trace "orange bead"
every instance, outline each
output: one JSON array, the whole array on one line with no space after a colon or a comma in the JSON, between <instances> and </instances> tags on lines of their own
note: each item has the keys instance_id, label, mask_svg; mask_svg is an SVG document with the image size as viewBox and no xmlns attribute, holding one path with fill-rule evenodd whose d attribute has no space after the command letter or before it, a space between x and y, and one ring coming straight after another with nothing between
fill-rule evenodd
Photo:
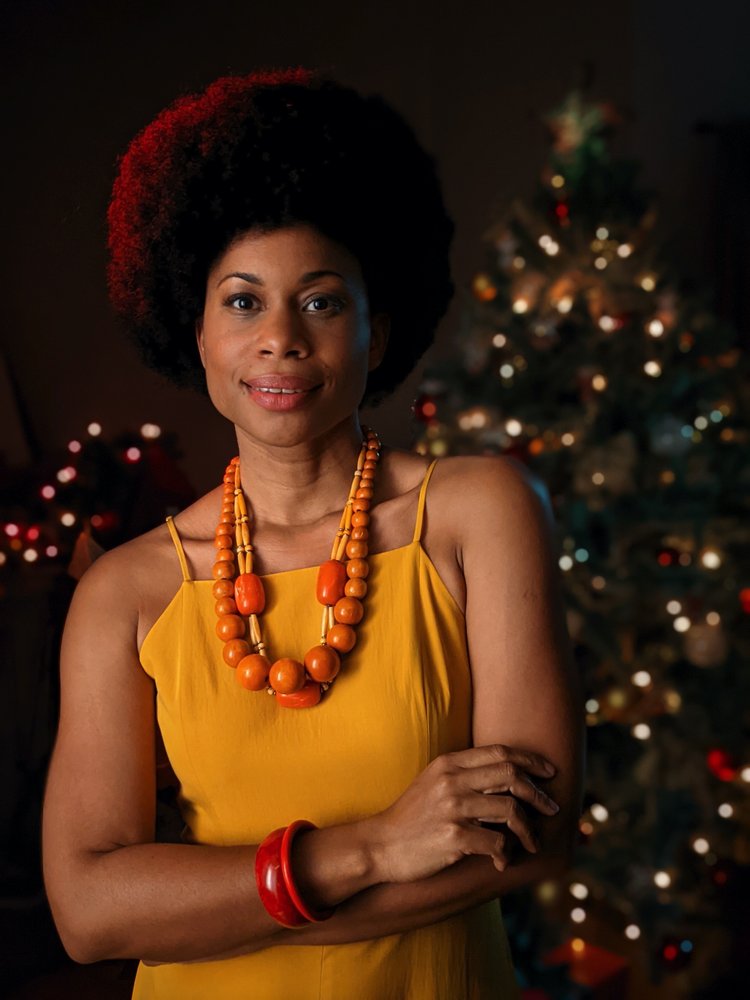
<instances>
[{"instance_id":1,"label":"orange bead","mask_svg":"<svg viewBox=\"0 0 750 1000\"><path fill-rule=\"evenodd\" d=\"M325 605L332 605L344 595L344 588L347 576L345 564L340 561L333 559L324 562L320 565L317 578L316 595L319 602Z\"/></svg>"},{"instance_id":2,"label":"orange bead","mask_svg":"<svg viewBox=\"0 0 750 1000\"><path fill-rule=\"evenodd\" d=\"M215 602L215 612L219 617L227 615L232 615L237 613L237 608L235 600L230 597L223 597Z\"/></svg>"},{"instance_id":3,"label":"orange bead","mask_svg":"<svg viewBox=\"0 0 750 1000\"><path fill-rule=\"evenodd\" d=\"M334 607L334 616L337 622L351 625L359 623L363 616L364 610L360 601L353 597L343 597Z\"/></svg>"},{"instance_id":4,"label":"orange bead","mask_svg":"<svg viewBox=\"0 0 750 1000\"><path fill-rule=\"evenodd\" d=\"M368 576L369 572L369 566L366 560L362 558L355 558L349 560L346 565L346 570L347 574L350 578L359 577L363 578Z\"/></svg>"},{"instance_id":5,"label":"orange bead","mask_svg":"<svg viewBox=\"0 0 750 1000\"><path fill-rule=\"evenodd\" d=\"M246 690L258 691L262 690L268 686L268 680L271 664L267 657L261 654L251 654L244 657L237 666L237 680Z\"/></svg>"},{"instance_id":6,"label":"orange bead","mask_svg":"<svg viewBox=\"0 0 750 1000\"><path fill-rule=\"evenodd\" d=\"M374 462L378 459L379 455L377 450L370 449L366 453L366 461L370 461Z\"/></svg>"},{"instance_id":7,"label":"orange bead","mask_svg":"<svg viewBox=\"0 0 750 1000\"><path fill-rule=\"evenodd\" d=\"M273 663L269 675L269 683L275 691L284 694L290 694L299 690L305 682L305 672L303 663L291 658L281 658Z\"/></svg>"},{"instance_id":8,"label":"orange bead","mask_svg":"<svg viewBox=\"0 0 750 1000\"><path fill-rule=\"evenodd\" d=\"M354 527L351 531L351 540L367 540L369 535L369 530L365 527Z\"/></svg>"},{"instance_id":9,"label":"orange bead","mask_svg":"<svg viewBox=\"0 0 750 1000\"><path fill-rule=\"evenodd\" d=\"M364 558L368 553L368 547L366 541L356 540L352 540L347 543L345 551L348 558Z\"/></svg>"},{"instance_id":10,"label":"orange bead","mask_svg":"<svg viewBox=\"0 0 750 1000\"><path fill-rule=\"evenodd\" d=\"M371 499L373 495L373 489L369 487L360 487L355 494L355 499Z\"/></svg>"},{"instance_id":11,"label":"orange bead","mask_svg":"<svg viewBox=\"0 0 750 1000\"><path fill-rule=\"evenodd\" d=\"M339 672L341 662L338 652L326 645L318 644L308 651L304 659L304 665L311 678L318 682L331 682Z\"/></svg>"},{"instance_id":12,"label":"orange bead","mask_svg":"<svg viewBox=\"0 0 750 1000\"><path fill-rule=\"evenodd\" d=\"M219 548L216 553L215 558L217 562L222 561L234 561L234 551L230 548Z\"/></svg>"},{"instance_id":13,"label":"orange bead","mask_svg":"<svg viewBox=\"0 0 750 1000\"><path fill-rule=\"evenodd\" d=\"M358 511L353 513L351 521L352 526L357 527L365 527L369 525L370 521L370 515L365 511Z\"/></svg>"},{"instance_id":14,"label":"orange bead","mask_svg":"<svg viewBox=\"0 0 750 1000\"><path fill-rule=\"evenodd\" d=\"M232 537L228 534L222 534L217 536L216 536L214 544L217 549L223 549L232 547L233 543Z\"/></svg>"},{"instance_id":15,"label":"orange bead","mask_svg":"<svg viewBox=\"0 0 750 1000\"><path fill-rule=\"evenodd\" d=\"M369 460L364 463L363 467L363 471L373 472L376 470L377 464L375 460Z\"/></svg>"},{"instance_id":16,"label":"orange bead","mask_svg":"<svg viewBox=\"0 0 750 1000\"><path fill-rule=\"evenodd\" d=\"M287 708L302 708L313 707L319 703L321 696L321 689L319 683L312 681L307 681L300 690L291 694L277 693L276 698L277 705Z\"/></svg>"},{"instance_id":17,"label":"orange bead","mask_svg":"<svg viewBox=\"0 0 750 1000\"><path fill-rule=\"evenodd\" d=\"M345 596L361 599L367 594L367 584L364 579L356 577L348 580L345 586Z\"/></svg>"},{"instance_id":18,"label":"orange bead","mask_svg":"<svg viewBox=\"0 0 750 1000\"><path fill-rule=\"evenodd\" d=\"M212 593L215 599L217 600L224 597L233 597L234 593L234 582L230 579L216 579L212 587Z\"/></svg>"},{"instance_id":19,"label":"orange bead","mask_svg":"<svg viewBox=\"0 0 750 1000\"><path fill-rule=\"evenodd\" d=\"M326 638L327 644L336 650L341 653L348 653L354 646L356 642L356 634L353 628L346 624L338 623L329 628Z\"/></svg>"},{"instance_id":20,"label":"orange bead","mask_svg":"<svg viewBox=\"0 0 750 1000\"><path fill-rule=\"evenodd\" d=\"M355 512L369 511L371 504L371 500L365 498L361 498L357 499L355 498L352 503L352 510Z\"/></svg>"},{"instance_id":21,"label":"orange bead","mask_svg":"<svg viewBox=\"0 0 750 1000\"><path fill-rule=\"evenodd\" d=\"M244 615L261 614L265 607L265 593L262 579L255 573L243 573L238 576L235 582L235 599L239 612Z\"/></svg>"},{"instance_id":22,"label":"orange bead","mask_svg":"<svg viewBox=\"0 0 750 1000\"><path fill-rule=\"evenodd\" d=\"M223 653L224 661L231 667L236 668L243 658L249 655L251 651L248 643L245 639L236 638L228 641L224 644Z\"/></svg>"},{"instance_id":23,"label":"orange bead","mask_svg":"<svg viewBox=\"0 0 750 1000\"><path fill-rule=\"evenodd\" d=\"M218 619L215 627L216 633L220 639L226 641L237 638L244 638L246 629L245 622L237 615L230 614L222 616Z\"/></svg>"},{"instance_id":24,"label":"orange bead","mask_svg":"<svg viewBox=\"0 0 750 1000\"><path fill-rule=\"evenodd\" d=\"M219 521L219 526L224 525L234 525L234 514L231 512L222 512ZM226 528L224 530L226 533Z\"/></svg>"},{"instance_id":25,"label":"orange bead","mask_svg":"<svg viewBox=\"0 0 750 1000\"><path fill-rule=\"evenodd\" d=\"M232 577L234 573L234 569L233 565L227 562L218 562L213 565L212 572L212 577L215 579L228 579Z\"/></svg>"}]
</instances>

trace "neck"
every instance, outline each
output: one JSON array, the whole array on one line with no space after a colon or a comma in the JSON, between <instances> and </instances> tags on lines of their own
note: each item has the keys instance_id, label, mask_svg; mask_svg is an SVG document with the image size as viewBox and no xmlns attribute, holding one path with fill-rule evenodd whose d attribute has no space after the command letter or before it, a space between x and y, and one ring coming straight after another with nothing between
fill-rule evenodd
<instances>
[{"instance_id":1,"label":"neck","mask_svg":"<svg viewBox=\"0 0 750 1000\"><path fill-rule=\"evenodd\" d=\"M334 513L340 514L347 496L364 435L356 415L317 438L285 446L260 441L237 428L242 486L257 522L288 527L312 526Z\"/></svg>"}]
</instances>

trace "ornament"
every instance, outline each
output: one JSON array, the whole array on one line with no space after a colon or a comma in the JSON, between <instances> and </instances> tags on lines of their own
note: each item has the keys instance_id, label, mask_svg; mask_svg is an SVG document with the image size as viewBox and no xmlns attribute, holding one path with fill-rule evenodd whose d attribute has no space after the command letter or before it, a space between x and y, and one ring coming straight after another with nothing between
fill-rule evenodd
<instances>
[{"instance_id":1,"label":"ornament","mask_svg":"<svg viewBox=\"0 0 750 1000\"><path fill-rule=\"evenodd\" d=\"M690 663L697 667L706 668L720 666L726 659L729 648L727 636L721 624L711 624L703 622L699 622L691 625L689 629L684 633L683 642L683 651Z\"/></svg>"},{"instance_id":2,"label":"ornament","mask_svg":"<svg viewBox=\"0 0 750 1000\"><path fill-rule=\"evenodd\" d=\"M713 748L708 753L706 759L709 769L715 777L722 781L733 781L738 774L739 768L733 756L727 751L721 748Z\"/></svg>"}]
</instances>

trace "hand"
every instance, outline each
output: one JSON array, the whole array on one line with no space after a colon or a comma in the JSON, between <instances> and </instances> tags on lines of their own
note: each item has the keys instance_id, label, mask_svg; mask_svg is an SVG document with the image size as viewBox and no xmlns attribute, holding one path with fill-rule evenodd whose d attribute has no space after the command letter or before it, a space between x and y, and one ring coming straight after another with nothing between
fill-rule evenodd
<instances>
[{"instance_id":1,"label":"hand","mask_svg":"<svg viewBox=\"0 0 750 1000\"><path fill-rule=\"evenodd\" d=\"M384 882L410 882L433 875L467 855L489 855L498 870L503 871L508 862L505 833L482 827L480 823L505 824L529 851L536 852L538 847L525 812L519 803L520 798L547 815L555 814L559 807L524 772L550 778L555 772L541 755L497 744L444 754L434 759L394 803L369 821L375 867Z\"/></svg>"}]
</instances>

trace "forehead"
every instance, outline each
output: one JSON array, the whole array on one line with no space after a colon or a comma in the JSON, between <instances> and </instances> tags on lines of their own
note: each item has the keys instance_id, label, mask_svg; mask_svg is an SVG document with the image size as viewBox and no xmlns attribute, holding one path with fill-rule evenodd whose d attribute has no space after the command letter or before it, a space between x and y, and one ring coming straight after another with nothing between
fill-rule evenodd
<instances>
[{"instance_id":1,"label":"forehead","mask_svg":"<svg viewBox=\"0 0 750 1000\"><path fill-rule=\"evenodd\" d=\"M358 261L344 246L331 239L312 226L303 223L267 231L255 228L242 232L235 237L213 266L212 271L222 269L251 268L256 273L264 272L267 276L287 274L292 278L297 271L322 270L327 269L339 271L349 276L357 276L361 274Z\"/></svg>"}]
</instances>

